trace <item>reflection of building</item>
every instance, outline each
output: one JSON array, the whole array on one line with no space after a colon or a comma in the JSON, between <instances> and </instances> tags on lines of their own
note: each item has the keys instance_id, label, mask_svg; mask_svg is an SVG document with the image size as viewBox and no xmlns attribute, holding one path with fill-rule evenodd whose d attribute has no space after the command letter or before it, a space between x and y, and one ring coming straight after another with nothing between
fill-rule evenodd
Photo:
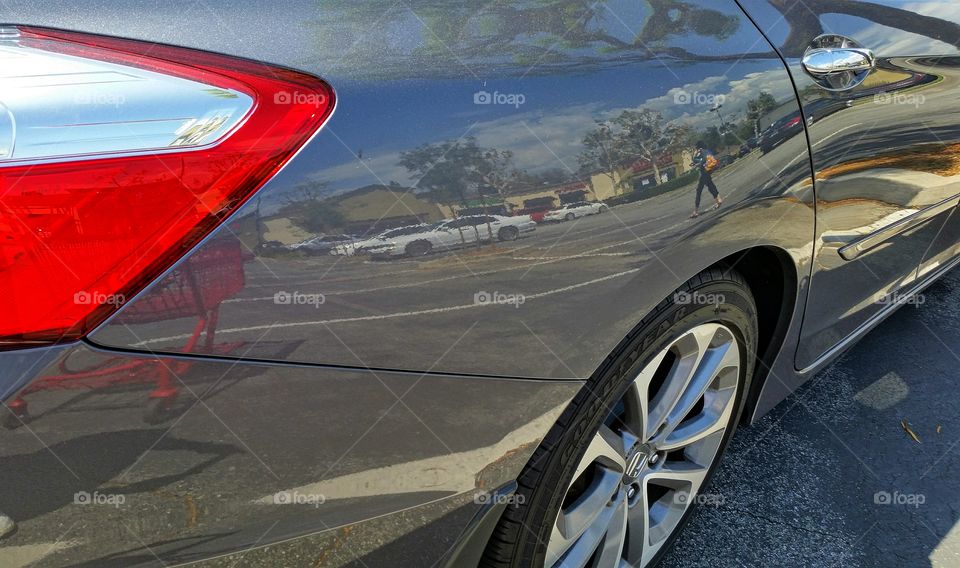
<instances>
[{"instance_id":1,"label":"reflection of building","mask_svg":"<svg viewBox=\"0 0 960 568\"><path fill-rule=\"evenodd\" d=\"M598 200L604 200L614 197L632 189L641 191L672 180L690 170L691 166L692 156L689 151L686 150L672 154L661 155L657 162L656 170L650 160L638 160L629 166L615 173L614 179L604 173L596 173L591 176L591 184ZM656 180L657 168L660 175L660 181ZM620 187L615 189L614 182Z\"/></svg>"},{"instance_id":2,"label":"reflection of building","mask_svg":"<svg viewBox=\"0 0 960 568\"><path fill-rule=\"evenodd\" d=\"M284 207L278 214L262 218L262 242L298 243L315 235L297 224L292 218L314 206L314 211L326 211L336 220L331 222L331 232L360 235L377 233L390 228L422 223L434 222L453 217L453 213L448 207L432 202L428 195L416 193L414 189L400 186L370 185L323 200L298 202Z\"/></svg>"},{"instance_id":3,"label":"reflection of building","mask_svg":"<svg viewBox=\"0 0 960 568\"><path fill-rule=\"evenodd\" d=\"M344 216L344 232L351 233L378 232L389 228L427 222L434 222L454 216L448 208L431 201L428 196L415 193L414 189L398 186L370 185L334 197L326 202L330 207L334 207Z\"/></svg>"},{"instance_id":4,"label":"reflection of building","mask_svg":"<svg viewBox=\"0 0 960 568\"><path fill-rule=\"evenodd\" d=\"M593 201L598 199L593 195L593 189L585 182L576 181L563 184L533 188L527 191L510 195L505 200L516 209L525 210L552 209L563 204L587 200Z\"/></svg>"}]
</instances>

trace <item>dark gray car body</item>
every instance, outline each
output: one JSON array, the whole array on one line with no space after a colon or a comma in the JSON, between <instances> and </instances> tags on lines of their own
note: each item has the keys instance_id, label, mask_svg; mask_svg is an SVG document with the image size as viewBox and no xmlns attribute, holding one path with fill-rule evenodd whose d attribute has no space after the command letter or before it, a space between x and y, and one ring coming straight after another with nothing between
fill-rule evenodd
<instances>
[{"instance_id":1,"label":"dark gray car body","mask_svg":"<svg viewBox=\"0 0 960 568\"><path fill-rule=\"evenodd\" d=\"M207 560L212 565L470 565L497 510L488 494L509 487L562 408L641 319L689 278L722 261L743 271L759 302L761 339L758 372L744 418L760 417L909 297L957 261L959 183L952 181L957 127L957 18L904 12L898 2L811 2L811 13L789 1L745 0L708 2L463 4L443 2L302 2L256 3L44 2L0 8L0 20L168 43L276 63L320 75L337 91L337 108L328 123L250 202L190 253L221 245L246 250L243 290L220 305L211 340L188 346L197 317L124 320L124 312L161 294L185 263L171 269L82 343L0 354L5 399L20 391L31 412L0 435L3 466L0 509L19 523L19 533L0 544L0 552L50 565L130 566ZM764 91L773 97L778 114L803 113L805 128L761 156L756 149L714 174L724 205L690 220L695 183L680 149L660 174L681 178L660 191L642 183L651 168L635 167L642 199L572 221L541 226L520 238L413 258L381 260L361 255L310 256L267 253L262 245L279 233L303 240L302 215L313 215L340 232L369 237L393 226L438 221L468 202L560 196L579 182L597 197L606 181L600 167L580 167L584 136L625 109L648 109L700 131L746 117L748 102ZM876 51L882 74L843 97L819 90L798 65L806 43L825 31L852 37ZM152 382L79 390L35 388L59 377L132 362L172 375L179 394L161 413L149 407ZM472 142L483 152L509 152L509 168L485 173L483 195L454 158ZM892 229L881 244L852 261L837 251L877 230ZM440 148L442 177L415 152ZM110 504L77 502L81 492L115 497ZM945 203L914 225L897 225L900 219ZM710 111L720 97L724 115ZM823 99L855 101L824 106Z\"/></svg>"}]
</instances>

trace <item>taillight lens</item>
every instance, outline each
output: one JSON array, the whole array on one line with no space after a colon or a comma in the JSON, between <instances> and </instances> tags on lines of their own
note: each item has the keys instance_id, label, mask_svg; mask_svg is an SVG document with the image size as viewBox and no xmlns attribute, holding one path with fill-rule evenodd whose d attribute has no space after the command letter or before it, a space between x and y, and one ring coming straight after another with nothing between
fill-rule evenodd
<instances>
[{"instance_id":1,"label":"taillight lens","mask_svg":"<svg viewBox=\"0 0 960 568\"><path fill-rule=\"evenodd\" d=\"M0 349L53 343L82 337L182 256L276 173L328 118L335 104L332 88L314 76L261 63L182 48L47 29L0 27Z\"/></svg>"}]
</instances>

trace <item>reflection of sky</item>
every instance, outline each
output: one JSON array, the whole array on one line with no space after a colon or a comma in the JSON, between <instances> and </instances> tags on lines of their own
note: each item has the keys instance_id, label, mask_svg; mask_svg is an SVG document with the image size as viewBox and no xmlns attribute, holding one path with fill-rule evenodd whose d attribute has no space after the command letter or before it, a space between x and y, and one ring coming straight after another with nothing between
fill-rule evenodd
<instances>
[{"instance_id":1,"label":"reflection of sky","mask_svg":"<svg viewBox=\"0 0 960 568\"><path fill-rule=\"evenodd\" d=\"M608 68L588 74L523 77L490 82L481 88L490 93L521 94L526 98L522 106L473 104L477 81L469 77L453 80L379 82L375 89L367 82L338 82L339 107L328 128L332 131L321 135L321 143L327 151L316 159L314 177L331 183L330 192L337 193L373 183L396 181L404 186L416 181L397 163L400 152L427 143L458 139L465 135L474 136L480 146L513 151L515 168L532 172L553 168L577 171L582 137L595 126L594 119L608 119L628 108L648 108L662 113L666 121L677 120L698 129L720 125L716 113L710 112L712 96L724 95L722 112L727 123L743 119L747 101L764 89L783 101L793 93L777 60L745 60L733 65L726 61L666 67L655 61L629 67ZM693 104L677 105L675 96L681 91L700 98ZM363 154L365 168L347 150Z\"/></svg>"},{"instance_id":2,"label":"reflection of sky","mask_svg":"<svg viewBox=\"0 0 960 568\"><path fill-rule=\"evenodd\" d=\"M918 34L875 23L865 18L843 14L832 14L827 13L819 17L823 32L843 35L856 40L882 57L891 57L909 55L936 55L953 54L958 51L953 45ZM776 45L782 45L788 36L789 26L779 11L764 0L748 0L743 3L758 23L763 27L769 38ZM956 23L960 23L960 3L955 0L931 0L919 2L904 2L887 0L878 2L878 4ZM803 9L803 4L798 2L799 9Z\"/></svg>"}]
</instances>

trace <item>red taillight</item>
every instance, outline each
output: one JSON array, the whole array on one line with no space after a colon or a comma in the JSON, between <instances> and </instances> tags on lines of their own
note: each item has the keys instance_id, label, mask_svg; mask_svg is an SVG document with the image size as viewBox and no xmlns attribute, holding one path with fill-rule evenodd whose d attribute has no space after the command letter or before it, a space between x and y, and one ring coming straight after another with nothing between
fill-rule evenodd
<instances>
[{"instance_id":1,"label":"red taillight","mask_svg":"<svg viewBox=\"0 0 960 568\"><path fill-rule=\"evenodd\" d=\"M796 126L800 124L801 123L801 119L802 118L798 117L789 121L786 125L787 128Z\"/></svg>"},{"instance_id":2,"label":"red taillight","mask_svg":"<svg viewBox=\"0 0 960 568\"><path fill-rule=\"evenodd\" d=\"M0 64L0 117L6 114L11 127L5 130L0 122L0 349L45 344L82 337L172 264L274 175L326 120L334 107L334 92L321 79L295 71L225 56L180 48L69 32L21 27L0 29L0 59L30 67L29 58L50 66L50 79L38 72L8 76ZM76 99L64 102L64 92L80 93L86 98ZM44 110L45 90L57 101ZM77 69L65 87L64 69ZM181 106L176 98L181 92L186 99Z\"/></svg>"}]
</instances>

